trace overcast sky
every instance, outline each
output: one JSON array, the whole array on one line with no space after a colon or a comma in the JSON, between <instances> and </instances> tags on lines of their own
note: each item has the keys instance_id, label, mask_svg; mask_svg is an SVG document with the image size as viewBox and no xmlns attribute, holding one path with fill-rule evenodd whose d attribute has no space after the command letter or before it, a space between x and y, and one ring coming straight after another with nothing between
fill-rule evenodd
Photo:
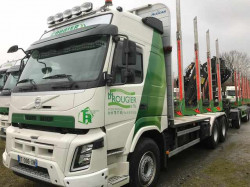
<instances>
[{"instance_id":1,"label":"overcast sky","mask_svg":"<svg viewBox=\"0 0 250 187\"><path fill-rule=\"evenodd\" d=\"M202 63L206 61L206 33L207 29L210 29L212 50L212 55L215 55L215 42L216 38L219 38L221 52L233 50L238 50L249 54L250 49L249 44L250 46L250 0L181 0L182 18L183 39L184 61L186 67L194 58L194 50L193 17L198 16L199 37L200 45L200 59ZM6 54L9 47L16 44L25 49L27 49L31 43L37 40L47 28L46 20L48 16L58 13L87 1L77 0L8 0L1 2L0 11L0 23L1 27L0 32L0 64L4 63L8 60L18 59L22 57L24 53L20 52L13 54ZM122 6L126 10L147 4L158 3L164 3L170 8L172 16L172 43L174 51L173 52L173 63L176 64L176 13L175 0L113 0L114 6ZM94 7L98 7L104 4L104 0L89 0L94 3Z\"/></svg>"}]
</instances>

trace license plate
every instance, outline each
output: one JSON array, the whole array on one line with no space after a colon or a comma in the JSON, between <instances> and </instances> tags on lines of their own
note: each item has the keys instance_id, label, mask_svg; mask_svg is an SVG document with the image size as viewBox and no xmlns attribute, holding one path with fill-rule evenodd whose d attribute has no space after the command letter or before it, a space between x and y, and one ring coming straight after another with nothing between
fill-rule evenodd
<instances>
[{"instance_id":1,"label":"license plate","mask_svg":"<svg viewBox=\"0 0 250 187\"><path fill-rule=\"evenodd\" d=\"M35 167L37 167L37 160L35 159L26 158L18 155L18 162L23 164Z\"/></svg>"}]
</instances>

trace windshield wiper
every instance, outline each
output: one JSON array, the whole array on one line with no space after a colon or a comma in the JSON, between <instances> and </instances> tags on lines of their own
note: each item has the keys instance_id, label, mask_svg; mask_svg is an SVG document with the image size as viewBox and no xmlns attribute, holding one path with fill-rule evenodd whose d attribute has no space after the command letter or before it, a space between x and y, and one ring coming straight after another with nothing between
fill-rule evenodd
<instances>
[{"instance_id":1,"label":"windshield wiper","mask_svg":"<svg viewBox=\"0 0 250 187\"><path fill-rule=\"evenodd\" d=\"M36 88L36 84L34 80L32 79L24 79L22 80L17 82L17 84L21 83L25 83L29 82L32 86L34 88Z\"/></svg>"},{"instance_id":2,"label":"windshield wiper","mask_svg":"<svg viewBox=\"0 0 250 187\"><path fill-rule=\"evenodd\" d=\"M47 77L42 78L45 79L58 79L67 78L70 82L74 82L73 81L71 77L73 75L62 74L58 74L56 75L49 76Z\"/></svg>"},{"instance_id":3,"label":"windshield wiper","mask_svg":"<svg viewBox=\"0 0 250 187\"><path fill-rule=\"evenodd\" d=\"M11 91L11 89L9 88L4 88L3 90Z\"/></svg>"}]
</instances>

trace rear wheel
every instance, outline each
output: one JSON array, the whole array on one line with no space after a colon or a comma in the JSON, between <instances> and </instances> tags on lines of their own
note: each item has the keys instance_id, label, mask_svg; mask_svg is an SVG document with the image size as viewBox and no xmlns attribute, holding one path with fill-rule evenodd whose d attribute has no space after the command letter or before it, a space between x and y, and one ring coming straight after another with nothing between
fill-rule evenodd
<instances>
[{"instance_id":1,"label":"rear wheel","mask_svg":"<svg viewBox=\"0 0 250 187\"><path fill-rule=\"evenodd\" d=\"M247 110L246 115L242 120L244 122L248 122L249 120L249 112Z\"/></svg>"},{"instance_id":2,"label":"rear wheel","mask_svg":"<svg viewBox=\"0 0 250 187\"><path fill-rule=\"evenodd\" d=\"M160 152L158 147L156 143L151 139L147 138L144 138L139 141L133 154L131 155L130 160L130 186L133 187L137 186L140 187L152 187L156 186L156 185L160 170Z\"/></svg>"},{"instance_id":3,"label":"rear wheel","mask_svg":"<svg viewBox=\"0 0 250 187\"><path fill-rule=\"evenodd\" d=\"M241 118L239 113L238 112L237 118L232 121L233 127L237 129L240 129L241 125Z\"/></svg>"},{"instance_id":4,"label":"rear wheel","mask_svg":"<svg viewBox=\"0 0 250 187\"><path fill-rule=\"evenodd\" d=\"M225 116L222 116L220 120L220 125L219 138L220 142L225 142L227 135L228 128L228 124Z\"/></svg>"},{"instance_id":5,"label":"rear wheel","mask_svg":"<svg viewBox=\"0 0 250 187\"><path fill-rule=\"evenodd\" d=\"M212 130L212 134L207 140L207 146L212 149L215 149L217 146L219 142L219 127L217 119L216 121L215 119Z\"/></svg>"}]
</instances>

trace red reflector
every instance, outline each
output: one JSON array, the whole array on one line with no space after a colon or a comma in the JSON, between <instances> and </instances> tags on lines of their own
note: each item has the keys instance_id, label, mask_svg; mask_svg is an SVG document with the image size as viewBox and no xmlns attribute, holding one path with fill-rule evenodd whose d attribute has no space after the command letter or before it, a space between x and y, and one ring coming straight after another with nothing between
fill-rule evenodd
<instances>
[{"instance_id":1,"label":"red reflector","mask_svg":"<svg viewBox=\"0 0 250 187\"><path fill-rule=\"evenodd\" d=\"M221 109L220 107L216 107L216 108L219 112Z\"/></svg>"},{"instance_id":2,"label":"red reflector","mask_svg":"<svg viewBox=\"0 0 250 187\"><path fill-rule=\"evenodd\" d=\"M208 113L209 112L211 112L213 111L209 108L207 108Z\"/></svg>"},{"instance_id":3,"label":"red reflector","mask_svg":"<svg viewBox=\"0 0 250 187\"><path fill-rule=\"evenodd\" d=\"M195 112L199 114L200 114L200 113L199 109L196 109Z\"/></svg>"},{"instance_id":4,"label":"red reflector","mask_svg":"<svg viewBox=\"0 0 250 187\"><path fill-rule=\"evenodd\" d=\"M177 111L176 114L180 116L184 116L183 115L181 111Z\"/></svg>"}]
</instances>

